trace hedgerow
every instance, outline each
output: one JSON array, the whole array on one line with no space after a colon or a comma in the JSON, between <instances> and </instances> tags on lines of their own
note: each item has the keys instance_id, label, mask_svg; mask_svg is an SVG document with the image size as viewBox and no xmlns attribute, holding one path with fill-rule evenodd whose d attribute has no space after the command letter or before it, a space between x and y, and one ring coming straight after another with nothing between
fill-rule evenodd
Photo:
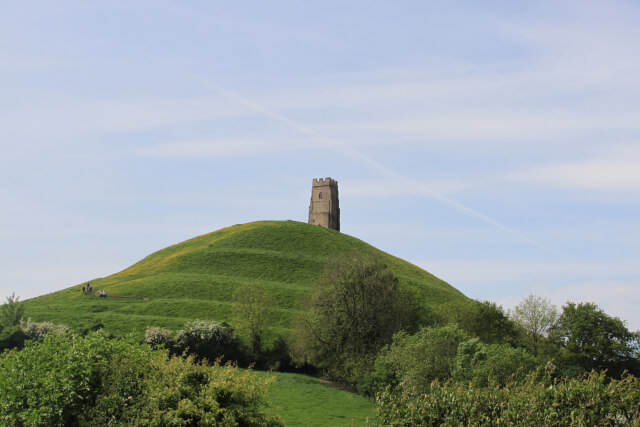
<instances>
[{"instance_id":1,"label":"hedgerow","mask_svg":"<svg viewBox=\"0 0 640 427\"><path fill-rule=\"evenodd\" d=\"M503 387L495 382L486 387L479 387L474 383L466 384L450 381L443 383L433 381L426 391L407 385L389 387L377 395L378 415L381 424L392 426L489 425L493 426L524 425L562 426L569 425L606 425L615 426L640 425L640 386L636 377L626 374L619 380L612 380L603 373L593 371L580 378L554 379L550 373L537 371L530 374L524 382L512 382Z\"/></svg>"},{"instance_id":2,"label":"hedgerow","mask_svg":"<svg viewBox=\"0 0 640 427\"><path fill-rule=\"evenodd\" d=\"M120 425L157 426L214 426L282 425L280 421L266 412L263 397L272 380L268 377L258 377L247 371L241 371L230 365L207 365L195 363L193 358L169 357L166 352L153 350L149 346L125 339L109 340L103 332L97 332L84 337L71 334L48 334L40 341L27 343L24 349L7 351L0 356L0 425L25 426Z\"/></svg>"}]
</instances>

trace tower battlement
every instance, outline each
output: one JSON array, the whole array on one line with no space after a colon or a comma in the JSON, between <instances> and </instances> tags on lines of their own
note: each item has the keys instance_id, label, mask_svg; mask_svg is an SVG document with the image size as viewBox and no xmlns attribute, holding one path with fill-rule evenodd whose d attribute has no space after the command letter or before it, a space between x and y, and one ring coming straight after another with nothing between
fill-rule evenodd
<instances>
[{"instance_id":1,"label":"tower battlement","mask_svg":"<svg viewBox=\"0 0 640 427\"><path fill-rule=\"evenodd\" d=\"M340 231L340 215L338 191L338 181L328 177L326 178L313 179L311 199L309 210L309 219L308 223L318 225L338 231Z\"/></svg>"},{"instance_id":2,"label":"tower battlement","mask_svg":"<svg viewBox=\"0 0 640 427\"><path fill-rule=\"evenodd\" d=\"M314 186L323 185L335 185L337 188L338 182L338 181L331 179L333 178L328 177L327 178L323 178L315 179L314 177L312 185Z\"/></svg>"}]
</instances>

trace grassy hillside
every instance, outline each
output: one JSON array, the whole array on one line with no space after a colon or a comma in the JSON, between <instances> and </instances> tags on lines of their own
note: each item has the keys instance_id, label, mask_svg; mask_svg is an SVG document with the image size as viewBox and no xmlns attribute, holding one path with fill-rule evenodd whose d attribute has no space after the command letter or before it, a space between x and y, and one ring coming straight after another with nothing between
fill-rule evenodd
<instances>
[{"instance_id":1,"label":"grassy hillside","mask_svg":"<svg viewBox=\"0 0 640 427\"><path fill-rule=\"evenodd\" d=\"M322 274L326 260L333 255L349 254L356 250L364 254L373 253L380 255L402 283L415 289L425 306L433 306L443 302L466 297L450 285L414 265L385 253L356 238L328 229L292 221L265 221L232 226L157 251L125 270L110 276L90 281L95 290L93 295L81 295L81 284L53 293L25 301L26 315L40 321L46 320L82 329L100 326L117 335L133 331L140 333L149 325L179 329L187 320L206 319L231 322L231 302L234 289L244 283L261 283L269 289L277 315L272 330L278 335L288 332L292 315L298 310L300 298L318 278ZM97 298L97 290L105 289L110 298ZM118 299L113 297L136 297Z\"/></svg>"},{"instance_id":2,"label":"grassy hillside","mask_svg":"<svg viewBox=\"0 0 640 427\"><path fill-rule=\"evenodd\" d=\"M371 426L375 418L375 403L361 396L334 387L316 378L300 374L278 372L267 374L276 376L276 380L271 386L265 398L270 405L271 412L281 417L287 426L366 426L368 420Z\"/></svg>"}]
</instances>

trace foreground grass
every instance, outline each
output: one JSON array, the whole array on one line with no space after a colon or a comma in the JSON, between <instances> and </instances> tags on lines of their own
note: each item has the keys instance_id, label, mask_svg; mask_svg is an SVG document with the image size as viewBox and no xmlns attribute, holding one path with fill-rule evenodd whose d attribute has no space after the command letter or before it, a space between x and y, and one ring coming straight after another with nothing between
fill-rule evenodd
<instances>
[{"instance_id":1,"label":"foreground grass","mask_svg":"<svg viewBox=\"0 0 640 427\"><path fill-rule=\"evenodd\" d=\"M322 383L319 379L305 375L289 373L276 373L276 381L271 385L265 399L270 405L270 412L281 417L287 426L364 426L368 422L372 426L375 414L375 403L350 392L338 389L328 384Z\"/></svg>"},{"instance_id":2,"label":"foreground grass","mask_svg":"<svg viewBox=\"0 0 640 427\"><path fill-rule=\"evenodd\" d=\"M233 226L191 239L156 252L123 271L107 277L90 281L95 291L93 296L82 295L81 288L85 283L50 294L25 301L26 315L38 321L62 323L79 330L102 327L109 332L120 336L130 332L142 334L146 326L160 326L178 330L187 321L196 319L224 321L232 325L231 306L233 291L242 284L260 284L268 290L276 315L270 327L275 336L287 336L291 320L299 309L301 299L322 274L328 257L359 251L364 254L378 254L399 279L401 285L412 288L425 307L432 307L447 301L466 298L450 285L418 267L381 251L356 238L332 230L293 221L264 221ZM96 299L97 290L105 289L109 296L130 297L138 299Z\"/></svg>"}]
</instances>

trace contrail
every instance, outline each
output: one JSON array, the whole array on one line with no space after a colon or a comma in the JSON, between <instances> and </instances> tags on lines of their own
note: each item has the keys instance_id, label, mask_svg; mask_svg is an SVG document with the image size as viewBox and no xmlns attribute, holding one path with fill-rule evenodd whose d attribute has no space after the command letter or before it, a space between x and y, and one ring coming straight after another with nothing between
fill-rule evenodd
<instances>
[{"instance_id":1,"label":"contrail","mask_svg":"<svg viewBox=\"0 0 640 427\"><path fill-rule=\"evenodd\" d=\"M527 237L492 218L446 196L433 190L420 181L404 176L386 167L367 155L333 138L324 135L313 129L265 107L247 98L216 85L197 75L188 73L190 78L215 91L273 119L283 123L305 134L313 137L332 146L336 149L358 159L364 163L388 176L405 183L420 188L422 192L446 205L450 206L466 214L479 219L524 241L536 247L554 255L559 256L557 252L546 246Z\"/></svg>"}]
</instances>

